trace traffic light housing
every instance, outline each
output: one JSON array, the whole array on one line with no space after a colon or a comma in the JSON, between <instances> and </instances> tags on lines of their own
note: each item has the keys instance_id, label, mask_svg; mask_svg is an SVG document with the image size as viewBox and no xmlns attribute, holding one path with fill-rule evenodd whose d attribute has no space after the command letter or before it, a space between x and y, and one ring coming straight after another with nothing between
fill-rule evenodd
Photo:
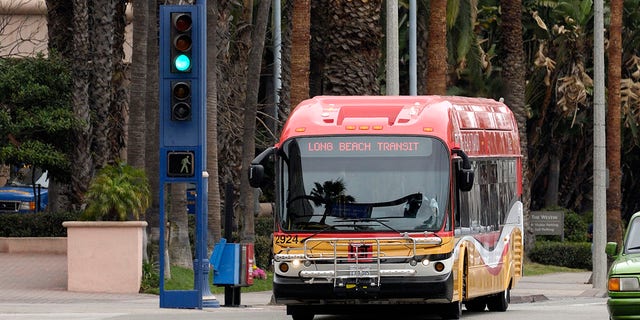
<instances>
[{"instance_id":1,"label":"traffic light housing","mask_svg":"<svg viewBox=\"0 0 640 320\"><path fill-rule=\"evenodd\" d=\"M171 12L170 16L171 22L170 30L171 52L171 73L189 73L192 69L193 59L192 55L193 41L193 18L191 12Z\"/></svg>"},{"instance_id":2,"label":"traffic light housing","mask_svg":"<svg viewBox=\"0 0 640 320\"><path fill-rule=\"evenodd\" d=\"M191 120L192 116L191 81L189 80L179 80L171 82L171 120L176 121L187 121Z\"/></svg>"},{"instance_id":3,"label":"traffic light housing","mask_svg":"<svg viewBox=\"0 0 640 320\"><path fill-rule=\"evenodd\" d=\"M161 147L190 147L204 144L206 133L206 50L206 11L201 5L161 5L159 17L160 27L159 69L160 75L159 92L160 124Z\"/></svg>"}]
</instances>

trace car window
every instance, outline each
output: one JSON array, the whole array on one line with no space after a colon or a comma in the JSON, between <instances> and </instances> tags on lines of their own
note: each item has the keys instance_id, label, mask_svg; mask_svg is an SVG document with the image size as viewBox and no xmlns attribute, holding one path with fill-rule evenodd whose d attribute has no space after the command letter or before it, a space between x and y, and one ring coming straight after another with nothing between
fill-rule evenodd
<instances>
[{"instance_id":1,"label":"car window","mask_svg":"<svg viewBox=\"0 0 640 320\"><path fill-rule=\"evenodd\" d=\"M629 225L629 229L627 233L627 237L625 247L626 253L640 253L640 218L636 218L631 221Z\"/></svg>"}]
</instances>

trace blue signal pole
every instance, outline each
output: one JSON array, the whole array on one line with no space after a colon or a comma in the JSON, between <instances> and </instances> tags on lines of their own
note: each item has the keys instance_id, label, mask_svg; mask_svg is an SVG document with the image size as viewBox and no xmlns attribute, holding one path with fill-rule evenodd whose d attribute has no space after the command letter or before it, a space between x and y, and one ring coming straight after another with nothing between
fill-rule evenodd
<instances>
[{"instance_id":1,"label":"blue signal pole","mask_svg":"<svg viewBox=\"0 0 640 320\"><path fill-rule=\"evenodd\" d=\"M207 252L207 221L208 173L206 169L206 31L206 1L202 0L192 5L160 5L160 181L159 209L160 221L160 308L189 308L218 307L219 303L211 293L208 285L209 263ZM165 212L165 186L169 183L184 183L195 184L196 231L194 264L194 290L165 290L164 283L166 217Z\"/></svg>"}]
</instances>

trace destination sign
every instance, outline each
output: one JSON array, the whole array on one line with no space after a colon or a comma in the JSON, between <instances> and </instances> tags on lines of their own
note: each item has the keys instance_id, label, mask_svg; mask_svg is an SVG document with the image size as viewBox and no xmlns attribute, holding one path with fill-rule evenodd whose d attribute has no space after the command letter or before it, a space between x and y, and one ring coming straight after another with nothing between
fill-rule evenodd
<instances>
[{"instance_id":1,"label":"destination sign","mask_svg":"<svg viewBox=\"0 0 640 320\"><path fill-rule=\"evenodd\" d=\"M387 137L383 136L349 137L315 137L311 138L307 137L297 139L302 155L314 157L331 156L385 156L394 155L417 156L429 156L432 152L433 138L421 137Z\"/></svg>"}]
</instances>

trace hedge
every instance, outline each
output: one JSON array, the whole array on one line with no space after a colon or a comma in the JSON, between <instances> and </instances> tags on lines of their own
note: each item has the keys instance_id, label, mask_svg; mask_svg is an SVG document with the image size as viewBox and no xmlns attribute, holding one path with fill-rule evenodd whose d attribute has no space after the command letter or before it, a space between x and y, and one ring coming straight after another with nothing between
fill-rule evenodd
<instances>
[{"instance_id":1,"label":"hedge","mask_svg":"<svg viewBox=\"0 0 640 320\"><path fill-rule=\"evenodd\" d=\"M537 241L534 247L529 254L531 261L547 265L553 265L581 269L592 270L592 254L591 243L585 242L561 242Z\"/></svg>"},{"instance_id":2,"label":"hedge","mask_svg":"<svg viewBox=\"0 0 640 320\"><path fill-rule=\"evenodd\" d=\"M13 214L0 214L0 237L67 237L67 230L62 226L62 222L78 220L79 212L58 212L54 213L46 212L39 213Z\"/></svg>"}]
</instances>

